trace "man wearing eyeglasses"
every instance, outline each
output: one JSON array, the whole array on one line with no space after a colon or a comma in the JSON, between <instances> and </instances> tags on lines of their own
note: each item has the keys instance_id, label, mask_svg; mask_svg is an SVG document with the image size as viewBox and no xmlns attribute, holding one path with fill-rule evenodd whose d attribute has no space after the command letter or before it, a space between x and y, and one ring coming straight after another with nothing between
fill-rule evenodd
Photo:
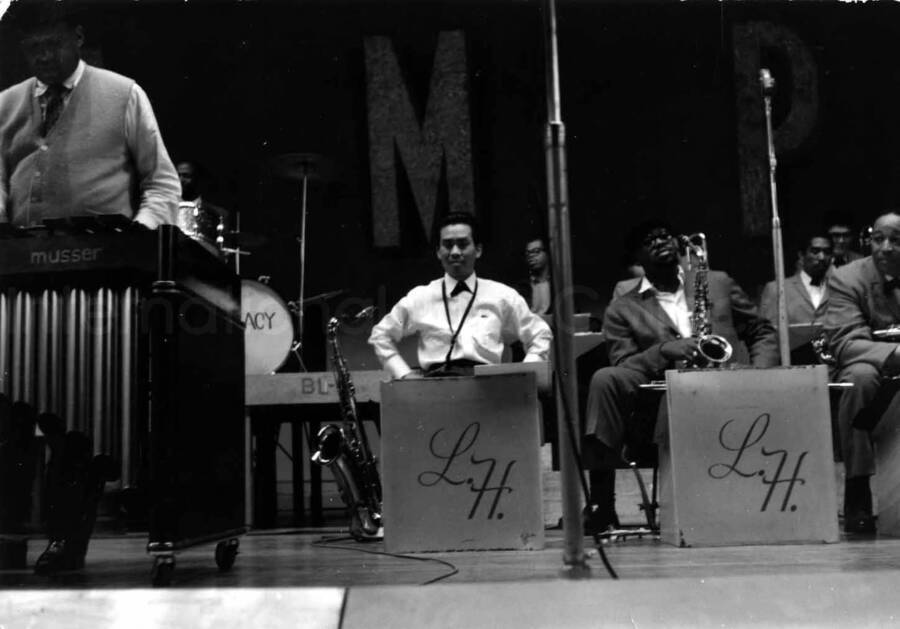
<instances>
[{"instance_id":1,"label":"man wearing eyeglasses","mask_svg":"<svg viewBox=\"0 0 900 629\"><path fill-rule=\"evenodd\" d=\"M853 249L854 240L855 236L850 221L842 217L833 216L827 228L827 233L832 242L833 248L833 265L837 268L855 260L862 259L863 255Z\"/></svg>"},{"instance_id":2,"label":"man wearing eyeglasses","mask_svg":"<svg viewBox=\"0 0 900 629\"><path fill-rule=\"evenodd\" d=\"M674 231L663 221L653 220L640 225L630 236L629 250L636 251L646 274L636 286L614 301L606 310L603 327L607 341L610 365L595 372L591 381L585 417L585 464L591 471L591 503L585 513L586 528L599 532L618 525L614 504L615 469L623 464L623 447L639 449L659 440L666 421L658 415L666 410L659 397L640 395L640 385L663 378L665 370L683 365L698 356L698 342L692 337L691 316L694 306L694 285L696 269L684 270L679 263L679 244ZM738 359L732 358L730 362L747 361L754 366L765 367L778 365L778 348L774 326L759 315L755 305L733 279L723 272L708 271L709 320L713 334L724 337L731 344ZM746 345L748 360L740 342Z\"/></svg>"},{"instance_id":3,"label":"man wearing eyeglasses","mask_svg":"<svg viewBox=\"0 0 900 629\"><path fill-rule=\"evenodd\" d=\"M527 283L523 281L520 291L527 301L532 312L542 315L550 314L552 310L553 299L550 263L550 258L546 240L542 235L531 239L526 243L525 252L525 257L529 275Z\"/></svg>"},{"instance_id":4,"label":"man wearing eyeglasses","mask_svg":"<svg viewBox=\"0 0 900 629\"><path fill-rule=\"evenodd\" d=\"M876 471L872 441L872 429L881 421L900 415L900 380L891 378L900 374L900 336L890 333L891 328L900 325L900 210L891 210L878 218L873 225L871 243L872 255L852 262L835 270L829 277L828 288L830 295L825 327L838 368L836 381L853 384L842 392L838 410L838 421L842 454L845 467L844 528L847 533L874 533L876 529L869 478Z\"/></svg>"}]
</instances>

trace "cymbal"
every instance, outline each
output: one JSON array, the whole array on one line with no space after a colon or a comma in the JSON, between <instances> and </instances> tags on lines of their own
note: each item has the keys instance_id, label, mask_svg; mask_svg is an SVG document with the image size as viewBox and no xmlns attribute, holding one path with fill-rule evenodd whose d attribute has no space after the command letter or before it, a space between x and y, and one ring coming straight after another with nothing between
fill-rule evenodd
<instances>
[{"instance_id":1,"label":"cymbal","mask_svg":"<svg viewBox=\"0 0 900 629\"><path fill-rule=\"evenodd\" d=\"M327 300L341 295L346 292L345 288L333 291L327 292L305 298L303 301L304 306L314 304L314 303L323 302Z\"/></svg>"},{"instance_id":2,"label":"cymbal","mask_svg":"<svg viewBox=\"0 0 900 629\"><path fill-rule=\"evenodd\" d=\"M276 176L293 181L302 181L304 177L308 180L321 180L326 178L328 174L328 164L324 157L318 154L297 152L299 153L288 153L277 156L270 160L270 166L272 171Z\"/></svg>"},{"instance_id":3,"label":"cymbal","mask_svg":"<svg viewBox=\"0 0 900 629\"><path fill-rule=\"evenodd\" d=\"M209 211L223 217L227 217L231 214L230 210L204 200L201 204L202 209L205 211Z\"/></svg>"},{"instance_id":4,"label":"cymbal","mask_svg":"<svg viewBox=\"0 0 900 629\"><path fill-rule=\"evenodd\" d=\"M265 246L268 242L268 237L258 234L247 232L242 232L233 231L229 232L226 232L226 241L230 243L234 246L252 248Z\"/></svg>"}]
</instances>

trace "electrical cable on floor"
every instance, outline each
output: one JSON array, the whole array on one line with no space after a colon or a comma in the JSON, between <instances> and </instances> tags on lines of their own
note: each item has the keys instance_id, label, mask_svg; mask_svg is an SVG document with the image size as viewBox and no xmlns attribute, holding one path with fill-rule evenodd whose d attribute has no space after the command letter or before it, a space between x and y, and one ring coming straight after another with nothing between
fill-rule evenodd
<instances>
[{"instance_id":1,"label":"electrical cable on floor","mask_svg":"<svg viewBox=\"0 0 900 629\"><path fill-rule=\"evenodd\" d=\"M570 444L570 448L574 456L580 482L586 505L590 505L590 495L587 480L582 465L582 461L579 448L575 436L577 432L567 397L563 392L562 379L558 370L554 368L553 372L558 386L557 394L561 396L565 424L569 427L567 431ZM595 532L591 534L600 558L611 578L618 579L618 575L609 561L605 552L599 533ZM558 343L553 343L555 364L561 366Z\"/></svg>"},{"instance_id":2,"label":"electrical cable on floor","mask_svg":"<svg viewBox=\"0 0 900 629\"><path fill-rule=\"evenodd\" d=\"M395 558L438 563L451 569L449 572L424 582L419 585L429 585L456 575L459 571L457 567L446 561L430 557L421 557L410 555L392 553L384 551L372 550L356 546L351 546L335 545L334 542L349 541L354 539L350 536L343 536L339 537L324 538L312 543L313 546L334 548L390 557Z\"/></svg>"}]
</instances>

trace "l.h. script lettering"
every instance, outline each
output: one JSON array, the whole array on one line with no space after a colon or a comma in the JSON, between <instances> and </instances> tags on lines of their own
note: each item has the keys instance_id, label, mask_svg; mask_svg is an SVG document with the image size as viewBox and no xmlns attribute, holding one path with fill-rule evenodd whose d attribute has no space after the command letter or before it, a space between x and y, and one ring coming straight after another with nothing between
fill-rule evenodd
<instances>
[{"instance_id":1,"label":"l.h. script lettering","mask_svg":"<svg viewBox=\"0 0 900 629\"><path fill-rule=\"evenodd\" d=\"M795 485L806 485L806 480L800 476L800 470L809 451L804 451L798 454L793 468L793 472L786 476L785 468L791 455L786 449L769 449L760 443L768 431L771 421L770 413L763 413L754 420L746 431L741 430L738 423L732 419L725 422L720 429L718 437L719 443L724 450L733 454L733 458L728 462L715 463L708 468L708 475L715 480L722 480L733 474L749 479L758 477L763 486L767 488L760 510L766 512L777 488L784 484L784 494L779 511L796 511L796 504L789 504ZM757 444L759 453L766 458L775 457L776 467L773 475L767 476L766 465L759 469L752 463L747 462L756 450Z\"/></svg>"},{"instance_id":2,"label":"l.h. script lettering","mask_svg":"<svg viewBox=\"0 0 900 629\"><path fill-rule=\"evenodd\" d=\"M244 326L255 330L270 330L274 327L272 322L277 313L261 311L262 312L247 312L244 316Z\"/></svg>"},{"instance_id":3,"label":"l.h. script lettering","mask_svg":"<svg viewBox=\"0 0 900 629\"><path fill-rule=\"evenodd\" d=\"M466 486L475 496L467 517L472 521L485 495L493 493L493 498L488 508L487 519L502 519L505 515L498 510L501 496L505 493L513 493L513 488L508 483L511 471L516 461L511 459L503 469L499 484L491 484L498 466L498 460L494 458L478 458L474 450L480 431L480 423L473 422L464 428L448 451L440 447L440 437L446 430L441 428L434 432L429 443L429 451L438 460L443 462L441 469L421 472L418 476L418 483L424 487L432 487L444 483L454 486ZM473 467L484 471L483 475L478 479L474 478Z\"/></svg>"}]
</instances>

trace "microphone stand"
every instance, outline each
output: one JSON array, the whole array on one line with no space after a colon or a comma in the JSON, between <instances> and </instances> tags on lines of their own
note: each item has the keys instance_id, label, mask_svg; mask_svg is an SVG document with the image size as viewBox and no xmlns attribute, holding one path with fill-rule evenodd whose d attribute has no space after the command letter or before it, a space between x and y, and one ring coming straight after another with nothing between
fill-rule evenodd
<instances>
[{"instance_id":1,"label":"microphone stand","mask_svg":"<svg viewBox=\"0 0 900 629\"><path fill-rule=\"evenodd\" d=\"M777 159L775 152L772 124L772 95L775 89L775 82L768 68L761 68L759 73L761 86L764 102L768 150L772 215L772 239L777 301L777 320L780 355L782 366L790 366L789 332L785 294L785 281L783 247L781 225L778 209L776 178Z\"/></svg>"},{"instance_id":2,"label":"microphone stand","mask_svg":"<svg viewBox=\"0 0 900 629\"><path fill-rule=\"evenodd\" d=\"M590 576L590 568L586 562L582 526L582 505L579 491L581 472L578 468L577 447L580 439L577 394L576 364L574 351L571 252L564 126L561 115L557 44L555 0L544 0L547 110L548 118L545 134L545 145L548 193L548 224L551 240L554 288L554 300L553 319L555 327L554 344L554 370L559 376L560 387L557 393L557 414L561 491L564 532L564 564L563 575L572 578L586 578Z\"/></svg>"}]
</instances>

